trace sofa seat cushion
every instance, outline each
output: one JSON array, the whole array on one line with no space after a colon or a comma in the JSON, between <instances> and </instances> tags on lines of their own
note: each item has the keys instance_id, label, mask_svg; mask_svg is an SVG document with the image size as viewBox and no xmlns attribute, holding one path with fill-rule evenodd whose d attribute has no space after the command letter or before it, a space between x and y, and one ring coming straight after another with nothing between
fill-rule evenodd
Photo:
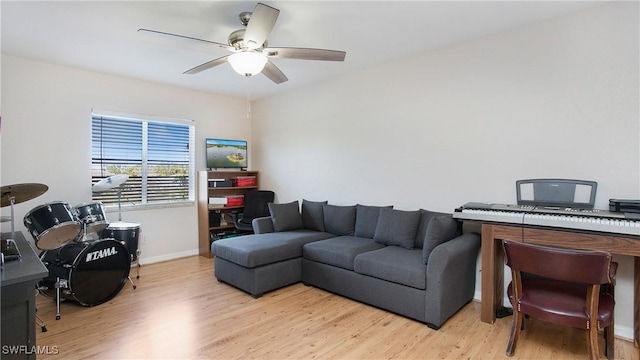
<instances>
[{"instance_id":1,"label":"sofa seat cushion","mask_svg":"<svg viewBox=\"0 0 640 360\"><path fill-rule=\"evenodd\" d=\"M354 258L358 255L362 253L382 248L384 245L377 243L371 239L348 236L342 236L334 238L318 241L304 245L303 250L303 257L308 260L314 261L346 269L350 270L354 270Z\"/></svg>"},{"instance_id":2,"label":"sofa seat cushion","mask_svg":"<svg viewBox=\"0 0 640 360\"><path fill-rule=\"evenodd\" d=\"M251 268L299 257L302 257L302 249L303 245L314 241L326 239L334 236L333 234L308 230L296 230L292 231L249 235L218 240L213 242L211 248L214 255L218 257L247 268Z\"/></svg>"},{"instance_id":3,"label":"sofa seat cushion","mask_svg":"<svg viewBox=\"0 0 640 360\"><path fill-rule=\"evenodd\" d=\"M360 254L354 259L354 271L361 274L404 285L423 290L426 289L426 266L422 261L422 249L406 249L395 246L389 246L381 249Z\"/></svg>"}]
</instances>

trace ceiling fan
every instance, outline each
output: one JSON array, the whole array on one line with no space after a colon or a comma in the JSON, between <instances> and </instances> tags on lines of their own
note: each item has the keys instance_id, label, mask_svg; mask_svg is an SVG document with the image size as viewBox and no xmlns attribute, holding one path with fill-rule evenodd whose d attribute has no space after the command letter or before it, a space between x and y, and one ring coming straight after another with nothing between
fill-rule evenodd
<instances>
[{"instance_id":1,"label":"ceiling fan","mask_svg":"<svg viewBox=\"0 0 640 360\"><path fill-rule=\"evenodd\" d=\"M287 81L288 79L280 69L268 59L273 58L283 58L305 60L344 61L347 52L342 51L323 49L286 47L268 47L267 38L274 26L280 11L263 3L258 3L252 12L243 12L239 14L240 21L247 28L234 31L228 36L228 45L192 37L141 28L137 32L146 32L198 41L218 46L233 53L204 63L184 72L184 74L195 74L219 65L229 62L234 70L240 74L248 77L261 72L271 80L277 84Z\"/></svg>"}]
</instances>

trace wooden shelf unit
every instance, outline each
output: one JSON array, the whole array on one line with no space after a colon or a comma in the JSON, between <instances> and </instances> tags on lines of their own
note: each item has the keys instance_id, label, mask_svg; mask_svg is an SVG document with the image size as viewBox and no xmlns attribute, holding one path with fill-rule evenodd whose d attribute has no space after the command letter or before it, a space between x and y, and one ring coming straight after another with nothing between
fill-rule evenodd
<instances>
[{"instance_id":1,"label":"wooden shelf unit","mask_svg":"<svg viewBox=\"0 0 640 360\"><path fill-rule=\"evenodd\" d=\"M223 213L238 212L242 212L244 206L209 206L209 197L220 197L234 195L243 195L252 190L259 189L259 179L257 171L223 170L217 170L215 171L199 171L197 188L198 198L198 211L199 255L209 258L213 256L211 252L211 232L220 231L231 230L235 228L233 224L211 227L209 225L209 213L213 211ZM209 187L209 181L215 179L221 179L229 180L244 176L256 176L256 186L225 187Z\"/></svg>"}]
</instances>

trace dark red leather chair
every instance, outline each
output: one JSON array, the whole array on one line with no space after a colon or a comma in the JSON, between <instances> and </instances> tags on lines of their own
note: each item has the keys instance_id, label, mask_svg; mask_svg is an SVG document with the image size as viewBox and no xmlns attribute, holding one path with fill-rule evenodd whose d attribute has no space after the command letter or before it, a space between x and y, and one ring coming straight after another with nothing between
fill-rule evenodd
<instances>
[{"instance_id":1,"label":"dark red leather chair","mask_svg":"<svg viewBox=\"0 0 640 360\"><path fill-rule=\"evenodd\" d=\"M522 328L524 315L565 326L587 330L587 346L591 359L599 359L598 330L604 330L606 347L605 354L609 360L614 358L614 297L615 277L618 263L613 262L610 254L603 251L588 251L554 248L509 241L503 242L507 265L511 268L512 281L509 285L507 292L513 308L513 323L510 337L506 352L507 357L512 355Z\"/></svg>"}]
</instances>

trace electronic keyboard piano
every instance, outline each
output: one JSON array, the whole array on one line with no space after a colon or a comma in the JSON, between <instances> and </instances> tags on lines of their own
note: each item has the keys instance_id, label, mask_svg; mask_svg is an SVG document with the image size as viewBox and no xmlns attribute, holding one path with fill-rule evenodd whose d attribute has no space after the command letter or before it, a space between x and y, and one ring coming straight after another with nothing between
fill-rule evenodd
<instances>
[{"instance_id":1,"label":"electronic keyboard piano","mask_svg":"<svg viewBox=\"0 0 640 360\"><path fill-rule=\"evenodd\" d=\"M545 227L572 229L576 230L640 236L640 219L634 214L629 214L593 209L584 209L549 207L524 205L493 204L472 202L454 210L453 217L457 219L463 220Z\"/></svg>"},{"instance_id":2,"label":"electronic keyboard piano","mask_svg":"<svg viewBox=\"0 0 640 360\"><path fill-rule=\"evenodd\" d=\"M542 245L589 250L605 250L615 255L634 256L634 287L633 334L635 347L640 347L640 218L638 213L611 212L603 210L583 209L564 207L550 207L531 205L513 205L482 203L468 203L454 211L453 217L460 220L482 223L481 270L481 322L492 323L496 320L496 311L502 304L504 298L503 287L504 258L501 243L504 239Z\"/></svg>"}]
</instances>

